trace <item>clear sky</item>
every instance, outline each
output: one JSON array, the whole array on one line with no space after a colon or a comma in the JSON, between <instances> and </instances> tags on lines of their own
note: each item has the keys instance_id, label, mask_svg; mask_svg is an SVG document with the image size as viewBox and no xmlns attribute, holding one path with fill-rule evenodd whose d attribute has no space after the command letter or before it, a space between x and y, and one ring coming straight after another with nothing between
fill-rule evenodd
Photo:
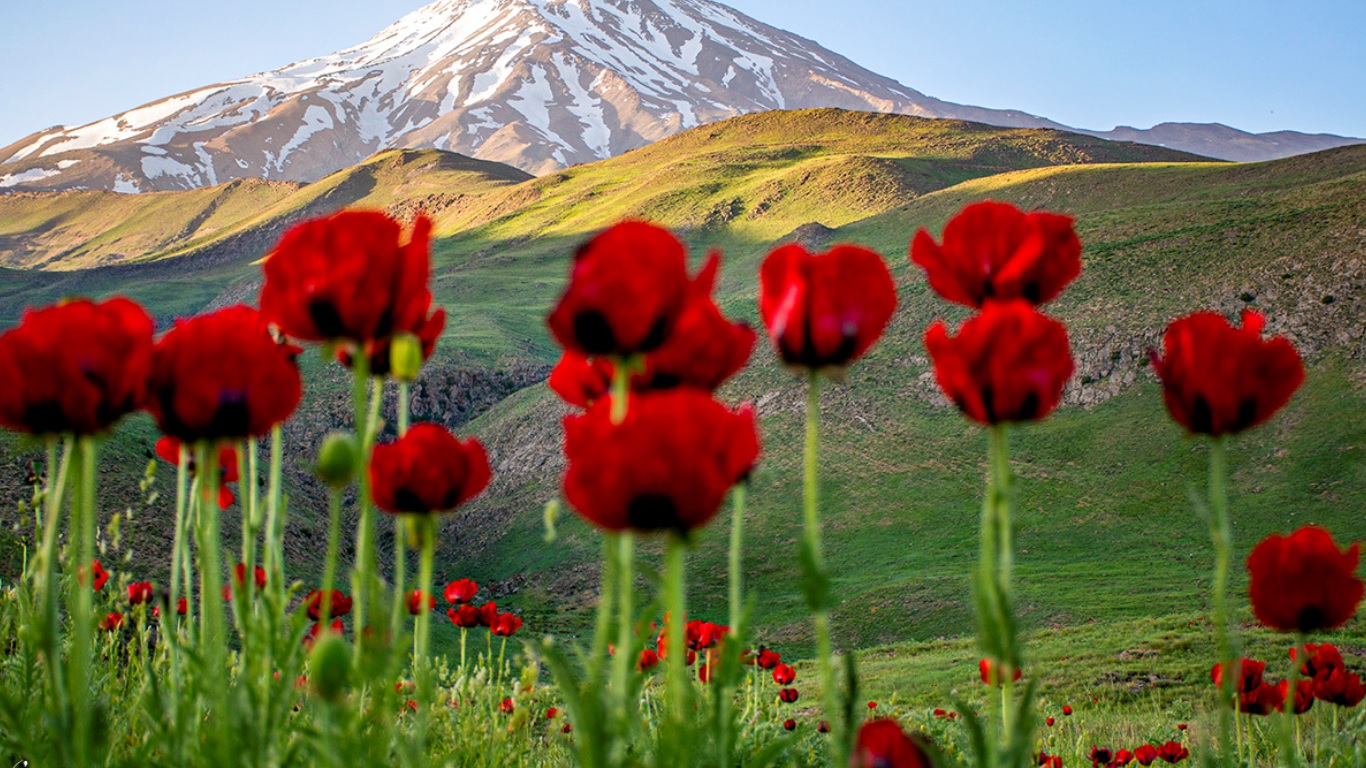
<instances>
[{"instance_id":1,"label":"clear sky","mask_svg":"<svg viewBox=\"0 0 1366 768\"><path fill-rule=\"evenodd\" d=\"M1285 129L1366 137L1366 3L1362 0L1019 0L730 0L729 5L760 20L812 39L866 67L936 98L984 107L1016 108L1081 128L1148 127L1162 121L1222 122L1251 132ZM0 146L54 124L79 125L185 90L270 69L359 43L407 12L426 4L421 0L118 0L0 0L0 133Z\"/></svg>"}]
</instances>

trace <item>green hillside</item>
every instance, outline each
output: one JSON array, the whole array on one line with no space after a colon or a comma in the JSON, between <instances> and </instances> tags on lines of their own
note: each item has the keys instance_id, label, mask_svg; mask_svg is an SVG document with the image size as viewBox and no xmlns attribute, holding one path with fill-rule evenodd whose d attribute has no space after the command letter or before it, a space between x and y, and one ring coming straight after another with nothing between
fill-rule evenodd
<instances>
[{"instance_id":1,"label":"green hillside","mask_svg":"<svg viewBox=\"0 0 1366 768\"><path fill-rule=\"evenodd\" d=\"M1314 521L1347 538L1366 538L1366 467L1357 454L1366 446L1362 286L1366 284L1366 148L1354 147L1255 165L1196 162L1178 153L1063 134L821 110L750 116L700 128L613 159L530 180L441 153L393 153L285 196L255 216L173 252L148 253L146 264L69 272L6 271L0 279L0 324L13 323L24 303L45 303L65 294L125 292L145 302L164 321L220 301L254 298L259 271L252 265L286 223L344 201L411 214L421 204L437 217L433 290L450 315L439 358L426 380L429 397L462 391L477 372L488 396L464 406L423 412L480 436L490 448L497 477L487 494L445 525L437 578L473 576L526 615L533 630L574 631L590 621L599 545L586 526L566 514L555 543L545 544L541 507L557 493L560 406L540 384L503 396L540 375L556 355L542 321L564 280L569 254L589 233L624 216L647 216L681 231L696 257L720 247L726 259L717 299L728 312L754 321L757 265L775 242L795 237L817 246L847 239L883 252L898 282L901 306L882 343L840 383L826 386L823 473L828 559L835 576L835 644L851 648L969 634L972 628L966 578L974 551L986 439L940 400L919 339L931 320L963 315L934 296L904 254L918 226L937 231L962 204L987 197L1074 214L1085 249L1083 275L1049 311L1068 323L1079 363L1064 406L1050 421L1018 430L1011 440L1020 483L1018 580L1021 619L1032 629L1203 612L1210 564L1206 528L1191 509L1186 490L1203 482L1204 451L1168 421L1145 356L1170 318L1197 308L1258 309L1307 356L1309 380L1284 414L1233 445L1234 532L1241 554L1266 533ZM721 395L758 405L767 449L750 497L746 568L762 639L799 654L809 644L809 623L796 588L802 390L761 344L752 363ZM311 405L291 434L299 443L290 460L298 531L316 532L323 513L303 468L327 424L344 419L344 382L334 366L310 361ZM704 618L722 619L728 510L700 537L691 567L692 603ZM140 514L125 543L159 564L170 481L162 472L159 501ZM112 449L140 470L150 430L145 424L116 436ZM0 490L17 499L24 453L10 441L0 457ZM111 473L104 479L112 505L139 504L140 494Z\"/></svg>"}]
</instances>

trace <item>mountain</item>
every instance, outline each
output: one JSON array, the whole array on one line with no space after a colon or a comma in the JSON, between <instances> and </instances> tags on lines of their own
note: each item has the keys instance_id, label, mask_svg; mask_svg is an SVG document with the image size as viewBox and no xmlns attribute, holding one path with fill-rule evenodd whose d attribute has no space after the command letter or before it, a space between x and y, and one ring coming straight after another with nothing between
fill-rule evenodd
<instances>
[{"instance_id":1,"label":"mountain","mask_svg":"<svg viewBox=\"0 0 1366 768\"><path fill-rule=\"evenodd\" d=\"M752 19L712 0L440 0L412 13L361 45L268 72L172 96L85 126L48 128L0 150L0 190L102 189L127 192L198 188L241 178L311 182L388 148L434 148L509 164L536 175L616 155L686 129L736 115L769 110L833 107L975 121L999 126L1065 128L1054 122L1017 111L976 108L938 100L867 70L813 42ZM1181 131L1125 131L1123 136L1096 135L1162 145L1225 159L1267 159L1354 141L1337 137L1308 137L1288 132L1266 139L1219 126L1184 126Z\"/></svg>"}]
</instances>

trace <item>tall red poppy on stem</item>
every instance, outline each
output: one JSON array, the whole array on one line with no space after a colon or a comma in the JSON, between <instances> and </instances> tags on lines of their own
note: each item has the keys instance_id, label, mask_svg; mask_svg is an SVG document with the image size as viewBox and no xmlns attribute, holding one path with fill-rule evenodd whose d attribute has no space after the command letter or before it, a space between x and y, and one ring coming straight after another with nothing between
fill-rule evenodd
<instances>
[{"instance_id":1,"label":"tall red poppy on stem","mask_svg":"<svg viewBox=\"0 0 1366 768\"><path fill-rule=\"evenodd\" d=\"M478 584L472 579L464 578L449 582L444 589L444 597L450 603L460 605L468 604L473 600L478 590Z\"/></svg>"},{"instance_id":2,"label":"tall red poppy on stem","mask_svg":"<svg viewBox=\"0 0 1366 768\"><path fill-rule=\"evenodd\" d=\"M400 223L378 211L343 211L332 215L306 221L288 230L263 264L265 278L260 298L262 314L290 337L310 341L345 340L362 343L385 339L403 332L420 335L429 322L431 295L428 288L430 219L418 216L405 243Z\"/></svg>"},{"instance_id":3,"label":"tall red poppy on stem","mask_svg":"<svg viewBox=\"0 0 1366 768\"><path fill-rule=\"evenodd\" d=\"M945 225L942 247L924 230L919 230L912 241L911 260L925 270L930 286L946 300L980 309L988 300L1022 299L1036 306L1053 300L1081 271L1081 244L1074 231L1072 217L1044 212L1024 213L1010 204L984 201L966 207Z\"/></svg>"},{"instance_id":4,"label":"tall red poppy on stem","mask_svg":"<svg viewBox=\"0 0 1366 768\"><path fill-rule=\"evenodd\" d=\"M904 732L896 720L889 718L881 718L866 721L859 730L850 763L850 768L929 768L934 764L925 749Z\"/></svg>"},{"instance_id":5,"label":"tall red poppy on stem","mask_svg":"<svg viewBox=\"0 0 1366 768\"><path fill-rule=\"evenodd\" d=\"M377 445L374 449L369 469L374 503L387 512L425 514L451 511L483 491L492 477L485 450L476 438L461 441L444 428L434 424L423 423L412 426L404 436L394 441Z\"/></svg>"},{"instance_id":6,"label":"tall red poppy on stem","mask_svg":"<svg viewBox=\"0 0 1366 768\"><path fill-rule=\"evenodd\" d=\"M564 422L568 467L564 480L564 495L577 512L595 525L611 530L666 531L686 532L704 525L714 516L729 489L749 474L759 454L759 442L753 412L746 408L734 413L707 395L693 390L677 390L636 397L622 424L612 424L609 401L599 402L582 415L567 417Z\"/></svg>"},{"instance_id":7,"label":"tall red poppy on stem","mask_svg":"<svg viewBox=\"0 0 1366 768\"><path fill-rule=\"evenodd\" d=\"M688 282L685 247L669 230L643 221L627 221L609 228L585 243L575 254L567 288L546 319L552 334L565 349L589 356L628 356L657 349L671 332L687 301Z\"/></svg>"},{"instance_id":8,"label":"tall red poppy on stem","mask_svg":"<svg viewBox=\"0 0 1366 768\"><path fill-rule=\"evenodd\" d=\"M968 417L985 425L1041 419L1050 413L1060 401L1064 387L1073 370L1073 361L1065 328L1062 324L1041 314L1023 301L989 302L981 312L964 323L956 336L949 336L943 321L936 321L926 332L925 345L934 363L936 379L947 397Z\"/></svg>"},{"instance_id":9,"label":"tall red poppy on stem","mask_svg":"<svg viewBox=\"0 0 1366 768\"><path fill-rule=\"evenodd\" d=\"M704 267L689 286L688 299L671 333L660 347L646 356L644 371L633 377L632 388L655 390L684 386L712 392L742 368L750 357L756 338L755 332L744 322L733 322L724 317L712 298L712 294L719 270L721 256L713 251Z\"/></svg>"},{"instance_id":10,"label":"tall red poppy on stem","mask_svg":"<svg viewBox=\"0 0 1366 768\"><path fill-rule=\"evenodd\" d=\"M332 590L329 608L329 615L333 618L339 618L348 614L353 606L353 600L338 590ZM316 622L321 620L323 611L324 593L319 590L311 590L303 602L308 617Z\"/></svg>"},{"instance_id":11,"label":"tall red poppy on stem","mask_svg":"<svg viewBox=\"0 0 1366 768\"><path fill-rule=\"evenodd\" d=\"M91 435L105 431L123 416L141 407L152 362L153 321L139 305L125 298L116 298L100 303L81 298L25 313L19 325L0 335L0 426L30 434L61 434Z\"/></svg>"},{"instance_id":12,"label":"tall red poppy on stem","mask_svg":"<svg viewBox=\"0 0 1366 768\"><path fill-rule=\"evenodd\" d=\"M1253 692L1262 684L1266 663L1244 657L1239 663L1239 672L1233 688L1235 693L1244 694ZM1211 679L1215 686L1222 688L1223 684L1223 673L1224 665L1217 663L1211 669Z\"/></svg>"},{"instance_id":13,"label":"tall red poppy on stem","mask_svg":"<svg viewBox=\"0 0 1366 768\"><path fill-rule=\"evenodd\" d=\"M1153 366L1162 382L1165 403L1171 416L1191 433L1213 435L1234 434L1263 423L1288 402L1305 377L1302 362L1291 343L1283 337L1262 340L1265 318L1260 314L1246 309L1242 315L1242 329L1234 329L1223 316L1210 312L1198 312L1170 323L1165 333L1162 358L1151 352Z\"/></svg>"},{"instance_id":14,"label":"tall red poppy on stem","mask_svg":"<svg viewBox=\"0 0 1366 768\"><path fill-rule=\"evenodd\" d=\"M1306 525L1288 536L1272 534L1257 545L1248 557L1249 593L1254 613L1260 622L1280 631L1306 633L1337 628L1347 622L1355 613L1366 588L1356 574L1360 556L1360 543L1353 543L1346 551L1339 550L1328 530Z\"/></svg>"},{"instance_id":15,"label":"tall red poppy on stem","mask_svg":"<svg viewBox=\"0 0 1366 768\"><path fill-rule=\"evenodd\" d=\"M295 359L295 350L276 342L258 311L238 305L180 322L156 344L146 407L152 413L163 433L186 442L223 439L239 439L268 433L272 427L290 417L302 397L302 385Z\"/></svg>"},{"instance_id":16,"label":"tall red poppy on stem","mask_svg":"<svg viewBox=\"0 0 1366 768\"><path fill-rule=\"evenodd\" d=\"M232 445L221 445L219 449L217 462L220 476L218 503L220 509L226 510L236 498L227 484L240 481L237 450ZM168 436L162 436L155 445L155 451L158 457L174 466L178 466L182 442L176 438ZM189 473L192 478L195 472L195 461L192 451L186 464Z\"/></svg>"},{"instance_id":17,"label":"tall red poppy on stem","mask_svg":"<svg viewBox=\"0 0 1366 768\"><path fill-rule=\"evenodd\" d=\"M824 254L811 254L798 243L780 247L768 255L760 269L759 313L783 362L791 366L810 369L841 368L863 356L880 337L895 311L897 300L894 282L882 258L872 250L850 245L839 245Z\"/></svg>"}]
</instances>

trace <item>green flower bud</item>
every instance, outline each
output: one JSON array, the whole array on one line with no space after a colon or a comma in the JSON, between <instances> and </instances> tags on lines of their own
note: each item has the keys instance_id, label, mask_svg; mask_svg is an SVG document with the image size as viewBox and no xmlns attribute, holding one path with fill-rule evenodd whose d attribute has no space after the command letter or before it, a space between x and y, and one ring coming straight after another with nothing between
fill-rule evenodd
<instances>
[{"instance_id":1,"label":"green flower bud","mask_svg":"<svg viewBox=\"0 0 1366 768\"><path fill-rule=\"evenodd\" d=\"M420 372L423 361L422 345L418 337L410 333L403 333L393 337L390 346L390 372L394 379L401 381L411 382L416 380Z\"/></svg>"},{"instance_id":2,"label":"green flower bud","mask_svg":"<svg viewBox=\"0 0 1366 768\"><path fill-rule=\"evenodd\" d=\"M310 681L315 694L328 702L337 702L348 687L351 661L351 651L347 642L329 629L324 629L316 640L309 656Z\"/></svg>"},{"instance_id":3,"label":"green flower bud","mask_svg":"<svg viewBox=\"0 0 1366 768\"><path fill-rule=\"evenodd\" d=\"M315 473L326 485L335 490L342 490L352 482L361 463L359 446L351 434L343 432L333 432L326 436L319 452Z\"/></svg>"}]
</instances>

